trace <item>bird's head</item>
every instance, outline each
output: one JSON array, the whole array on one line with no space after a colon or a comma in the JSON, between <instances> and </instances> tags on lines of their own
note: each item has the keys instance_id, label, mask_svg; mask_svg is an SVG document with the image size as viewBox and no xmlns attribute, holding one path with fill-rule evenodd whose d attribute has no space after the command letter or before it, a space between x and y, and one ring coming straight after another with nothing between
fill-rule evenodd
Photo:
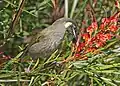
<instances>
[{"instance_id":1,"label":"bird's head","mask_svg":"<svg viewBox=\"0 0 120 86\"><path fill-rule=\"evenodd\" d=\"M73 19L69 18L61 18L57 20L52 24L54 25L59 24L63 24L65 28L68 35L68 38L71 39L72 37L73 40L77 40L78 30L77 32L78 28L76 23ZM61 29L62 31L62 28Z\"/></svg>"}]
</instances>

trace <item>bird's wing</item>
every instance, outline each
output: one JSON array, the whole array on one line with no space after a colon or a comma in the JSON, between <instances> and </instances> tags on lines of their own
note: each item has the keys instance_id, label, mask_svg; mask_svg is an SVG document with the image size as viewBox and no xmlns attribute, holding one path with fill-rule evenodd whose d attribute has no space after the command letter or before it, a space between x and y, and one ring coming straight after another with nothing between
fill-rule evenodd
<instances>
[{"instance_id":1,"label":"bird's wing","mask_svg":"<svg viewBox=\"0 0 120 86\"><path fill-rule=\"evenodd\" d=\"M45 56L47 56L53 53L57 48L61 42L62 38L63 39L65 32L65 28L64 30L65 27L61 24L58 25L53 27L54 26L51 26L47 28L42 31L36 36L36 40L35 41L37 42L30 46L29 49L30 50L28 50L30 54L35 56L36 55L40 55L44 57Z\"/></svg>"}]
</instances>

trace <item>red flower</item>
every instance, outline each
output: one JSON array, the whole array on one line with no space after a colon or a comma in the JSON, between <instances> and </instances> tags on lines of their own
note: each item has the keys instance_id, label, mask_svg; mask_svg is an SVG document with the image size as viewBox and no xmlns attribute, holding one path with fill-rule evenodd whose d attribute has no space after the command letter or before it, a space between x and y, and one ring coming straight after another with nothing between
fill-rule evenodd
<instances>
[{"instance_id":1,"label":"red flower","mask_svg":"<svg viewBox=\"0 0 120 86\"><path fill-rule=\"evenodd\" d=\"M101 33L99 33L96 35L97 39L101 41L102 42L106 42L106 40L107 40L105 35L104 34L100 32Z\"/></svg>"},{"instance_id":2,"label":"red flower","mask_svg":"<svg viewBox=\"0 0 120 86\"><path fill-rule=\"evenodd\" d=\"M89 47L93 47L94 46L94 42L97 40L96 37L92 37L88 44Z\"/></svg>"},{"instance_id":3,"label":"red flower","mask_svg":"<svg viewBox=\"0 0 120 86\"><path fill-rule=\"evenodd\" d=\"M106 39L109 40L111 39L113 35L109 33L108 33L106 34L105 35Z\"/></svg>"},{"instance_id":4,"label":"red flower","mask_svg":"<svg viewBox=\"0 0 120 86\"><path fill-rule=\"evenodd\" d=\"M97 22L93 22L87 29L87 32L91 33L90 34L95 30L98 28Z\"/></svg>"},{"instance_id":5,"label":"red flower","mask_svg":"<svg viewBox=\"0 0 120 86\"><path fill-rule=\"evenodd\" d=\"M112 25L110 26L109 27L110 31L115 32L117 31L118 27L116 25Z\"/></svg>"},{"instance_id":6,"label":"red flower","mask_svg":"<svg viewBox=\"0 0 120 86\"><path fill-rule=\"evenodd\" d=\"M105 44L101 41L97 41L96 44L97 49L98 48L103 46Z\"/></svg>"},{"instance_id":7,"label":"red flower","mask_svg":"<svg viewBox=\"0 0 120 86\"><path fill-rule=\"evenodd\" d=\"M87 33L88 32L91 34L94 30L90 25L87 29Z\"/></svg>"},{"instance_id":8,"label":"red flower","mask_svg":"<svg viewBox=\"0 0 120 86\"><path fill-rule=\"evenodd\" d=\"M82 36L86 43L87 41L88 43L89 38L90 40L90 35L88 33L84 33Z\"/></svg>"},{"instance_id":9,"label":"red flower","mask_svg":"<svg viewBox=\"0 0 120 86\"><path fill-rule=\"evenodd\" d=\"M80 54L76 53L75 56L76 57L80 57Z\"/></svg>"},{"instance_id":10,"label":"red flower","mask_svg":"<svg viewBox=\"0 0 120 86\"><path fill-rule=\"evenodd\" d=\"M97 22L93 22L91 25L91 26L95 31L98 27Z\"/></svg>"},{"instance_id":11,"label":"red flower","mask_svg":"<svg viewBox=\"0 0 120 86\"><path fill-rule=\"evenodd\" d=\"M106 24L110 23L110 19L108 18L103 18L102 21L102 23L106 25Z\"/></svg>"},{"instance_id":12,"label":"red flower","mask_svg":"<svg viewBox=\"0 0 120 86\"><path fill-rule=\"evenodd\" d=\"M105 26L103 22L100 26L100 29L103 30L105 29Z\"/></svg>"},{"instance_id":13,"label":"red flower","mask_svg":"<svg viewBox=\"0 0 120 86\"><path fill-rule=\"evenodd\" d=\"M79 43L79 47L78 45L77 50L79 52L84 48L85 44L86 43Z\"/></svg>"}]
</instances>

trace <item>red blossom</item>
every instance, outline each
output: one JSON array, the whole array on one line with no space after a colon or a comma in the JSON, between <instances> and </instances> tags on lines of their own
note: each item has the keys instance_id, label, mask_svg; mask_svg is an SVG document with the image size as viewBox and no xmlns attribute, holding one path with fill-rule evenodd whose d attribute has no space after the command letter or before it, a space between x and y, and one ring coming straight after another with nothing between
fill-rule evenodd
<instances>
[{"instance_id":1,"label":"red blossom","mask_svg":"<svg viewBox=\"0 0 120 86\"><path fill-rule=\"evenodd\" d=\"M100 29L103 30L104 30L106 26L110 23L110 19L108 18L104 18L103 17L102 22L100 26Z\"/></svg>"},{"instance_id":2,"label":"red blossom","mask_svg":"<svg viewBox=\"0 0 120 86\"><path fill-rule=\"evenodd\" d=\"M84 48L85 44L86 43L79 43L79 46L77 48L77 52L79 52Z\"/></svg>"},{"instance_id":3,"label":"red blossom","mask_svg":"<svg viewBox=\"0 0 120 86\"><path fill-rule=\"evenodd\" d=\"M87 33L88 32L91 34L94 30L90 25L87 29Z\"/></svg>"},{"instance_id":4,"label":"red blossom","mask_svg":"<svg viewBox=\"0 0 120 86\"><path fill-rule=\"evenodd\" d=\"M116 14L108 18L103 18L99 27L98 26L97 22L96 21L96 20L93 21L90 26L86 28L87 33L84 33L82 36L82 38L85 40L81 43L76 43L76 49L75 47L76 51L74 55L75 55L75 57L79 58L77 57L81 57L81 59L84 58L85 54L91 52L93 52L97 49L104 46L108 40L112 39L112 38L114 35L115 34L111 32L116 32L118 29L117 23L118 21L118 17L120 13L120 12L117 12ZM95 34L91 34L94 32L96 31L94 30L97 30ZM99 28L101 29L96 29Z\"/></svg>"},{"instance_id":5,"label":"red blossom","mask_svg":"<svg viewBox=\"0 0 120 86\"><path fill-rule=\"evenodd\" d=\"M76 52L75 57L80 57L80 55L81 54L77 53Z\"/></svg>"},{"instance_id":6,"label":"red blossom","mask_svg":"<svg viewBox=\"0 0 120 86\"><path fill-rule=\"evenodd\" d=\"M105 24L103 22L100 26L100 29L103 30L105 29Z\"/></svg>"},{"instance_id":7,"label":"red blossom","mask_svg":"<svg viewBox=\"0 0 120 86\"><path fill-rule=\"evenodd\" d=\"M102 21L102 23L107 24L111 21L110 20L109 18L103 18Z\"/></svg>"},{"instance_id":8,"label":"red blossom","mask_svg":"<svg viewBox=\"0 0 120 86\"><path fill-rule=\"evenodd\" d=\"M101 41L97 41L96 44L97 49L98 48L103 46L105 44Z\"/></svg>"},{"instance_id":9,"label":"red blossom","mask_svg":"<svg viewBox=\"0 0 120 86\"><path fill-rule=\"evenodd\" d=\"M90 38L90 35L88 33L84 33L82 36L86 43Z\"/></svg>"},{"instance_id":10,"label":"red blossom","mask_svg":"<svg viewBox=\"0 0 120 86\"><path fill-rule=\"evenodd\" d=\"M90 34L98 28L97 22L96 21L94 22L87 28L87 32L91 33Z\"/></svg>"},{"instance_id":11,"label":"red blossom","mask_svg":"<svg viewBox=\"0 0 120 86\"><path fill-rule=\"evenodd\" d=\"M118 28L116 25L112 25L110 26L109 27L110 31L115 32L119 29Z\"/></svg>"},{"instance_id":12,"label":"red blossom","mask_svg":"<svg viewBox=\"0 0 120 86\"><path fill-rule=\"evenodd\" d=\"M101 42L106 42L107 38L106 37L103 33L98 33L96 36L98 40L103 41Z\"/></svg>"},{"instance_id":13,"label":"red blossom","mask_svg":"<svg viewBox=\"0 0 120 86\"><path fill-rule=\"evenodd\" d=\"M95 41L96 39L96 37L92 37L91 40L91 41Z\"/></svg>"},{"instance_id":14,"label":"red blossom","mask_svg":"<svg viewBox=\"0 0 120 86\"><path fill-rule=\"evenodd\" d=\"M93 46L95 41L96 41L96 37L92 37L88 44L89 47L92 47Z\"/></svg>"},{"instance_id":15,"label":"red blossom","mask_svg":"<svg viewBox=\"0 0 120 86\"><path fill-rule=\"evenodd\" d=\"M93 22L91 25L91 26L95 31L98 27L97 22Z\"/></svg>"},{"instance_id":16,"label":"red blossom","mask_svg":"<svg viewBox=\"0 0 120 86\"><path fill-rule=\"evenodd\" d=\"M113 35L109 33L108 33L106 34L105 35L106 39L110 40L111 39Z\"/></svg>"}]
</instances>

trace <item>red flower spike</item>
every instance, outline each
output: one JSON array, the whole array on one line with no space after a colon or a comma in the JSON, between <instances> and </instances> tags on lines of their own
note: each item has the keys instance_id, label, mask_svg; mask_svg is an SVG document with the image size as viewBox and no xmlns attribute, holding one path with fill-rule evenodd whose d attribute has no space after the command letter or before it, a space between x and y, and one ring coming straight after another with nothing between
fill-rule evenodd
<instances>
[{"instance_id":1,"label":"red flower spike","mask_svg":"<svg viewBox=\"0 0 120 86\"><path fill-rule=\"evenodd\" d=\"M92 42L96 40L96 37L92 37L91 42L92 40Z\"/></svg>"},{"instance_id":2,"label":"red flower spike","mask_svg":"<svg viewBox=\"0 0 120 86\"><path fill-rule=\"evenodd\" d=\"M119 29L118 28L116 25L112 25L110 26L109 27L110 31L115 32Z\"/></svg>"},{"instance_id":3,"label":"red flower spike","mask_svg":"<svg viewBox=\"0 0 120 86\"><path fill-rule=\"evenodd\" d=\"M84 56L81 56L80 52L81 54L82 52L82 55L88 54L86 53L93 52L91 53L96 54L96 52L100 53L97 51L95 51L101 47L102 47L107 43L105 42L109 40L115 35L111 32L116 32L118 29L117 23L118 21L118 17L120 13L120 12L119 10L116 14L108 18L104 18L102 19L100 27L98 27L98 26L97 22L94 18L93 21L89 27L88 26L86 30L87 32L88 33L84 33L82 36L82 38L85 40L81 43L80 44L78 39L76 44L75 48L76 46L76 50L74 56L75 57L77 57L74 59L82 59L82 60L88 59L88 57L85 57L85 59L84 58ZM96 30L98 29L96 28L101 28L99 29L101 30L96 31L96 33L92 35L92 33ZM84 20L82 23L86 24L85 23Z\"/></svg>"}]
</instances>

